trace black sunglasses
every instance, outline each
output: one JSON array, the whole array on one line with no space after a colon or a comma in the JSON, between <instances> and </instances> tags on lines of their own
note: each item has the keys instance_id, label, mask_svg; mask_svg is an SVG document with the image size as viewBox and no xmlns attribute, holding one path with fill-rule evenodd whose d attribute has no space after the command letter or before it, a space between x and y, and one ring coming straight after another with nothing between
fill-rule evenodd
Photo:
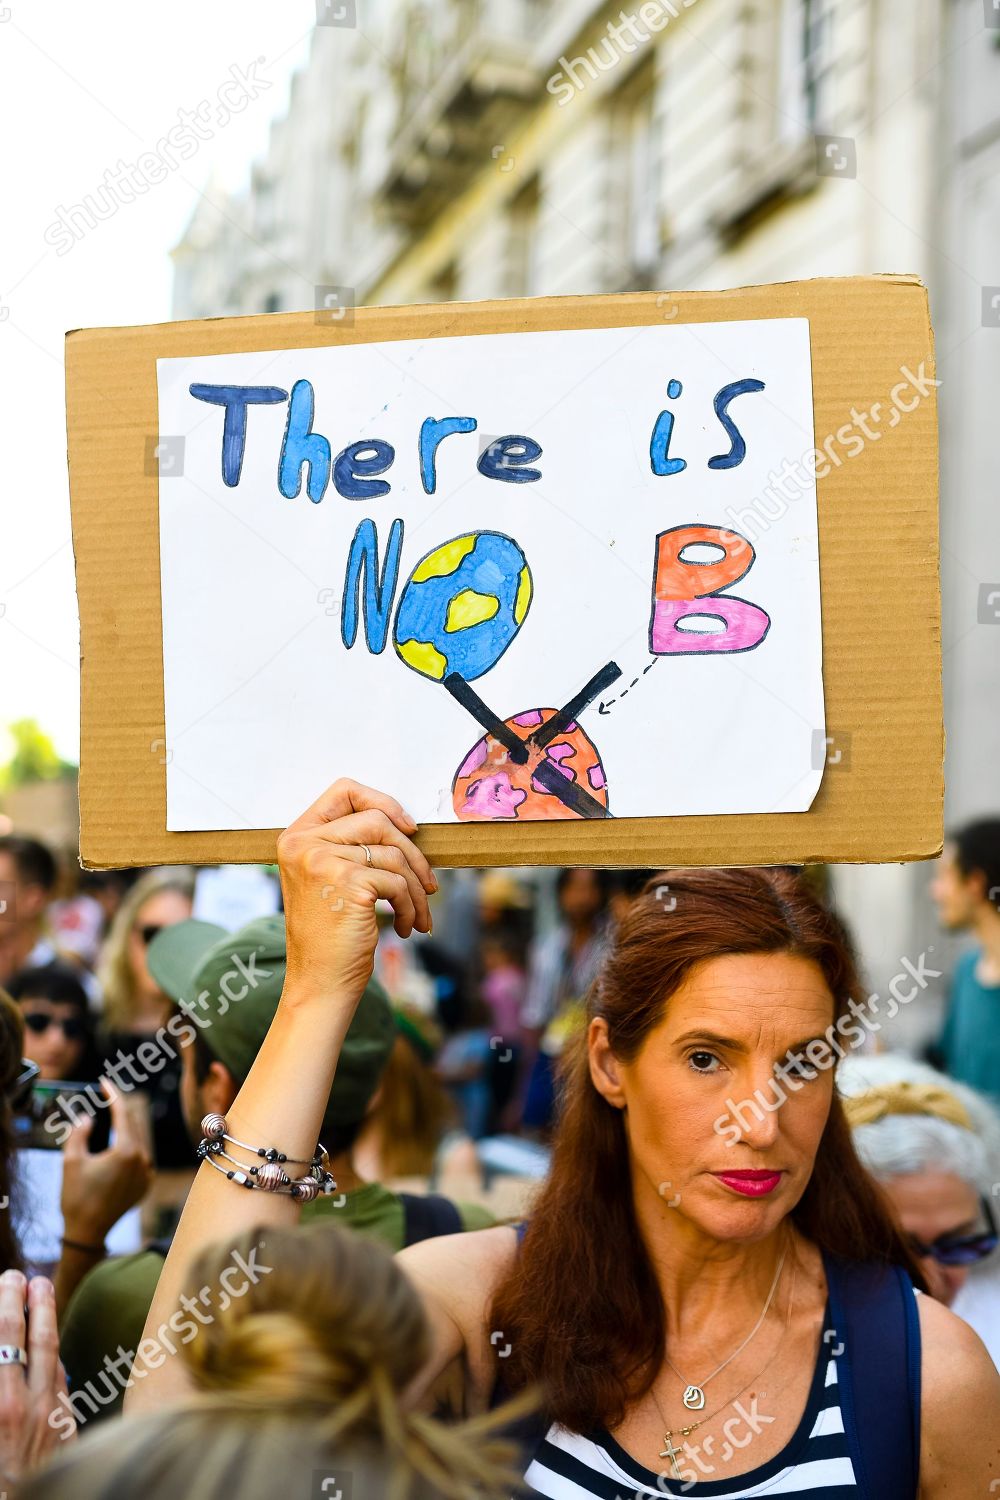
<instances>
[{"instance_id":1,"label":"black sunglasses","mask_svg":"<svg viewBox=\"0 0 1000 1500\"><path fill-rule=\"evenodd\" d=\"M987 1225L986 1229L970 1235L942 1235L930 1244L925 1244L912 1234L907 1237L910 1248L917 1257L932 1257L940 1264L951 1267L958 1267L971 1265L983 1259L996 1249L1000 1239L988 1199L984 1195L981 1199L981 1210Z\"/></svg>"},{"instance_id":2,"label":"black sunglasses","mask_svg":"<svg viewBox=\"0 0 1000 1500\"><path fill-rule=\"evenodd\" d=\"M12 1083L8 1091L8 1096L12 1109L16 1112L23 1111L31 1098L32 1090L40 1074L40 1067L37 1063L22 1059L21 1070Z\"/></svg>"},{"instance_id":3,"label":"black sunglasses","mask_svg":"<svg viewBox=\"0 0 1000 1500\"><path fill-rule=\"evenodd\" d=\"M163 928L163 924L144 924L138 929L143 943L147 947Z\"/></svg>"},{"instance_id":4,"label":"black sunglasses","mask_svg":"<svg viewBox=\"0 0 1000 1500\"><path fill-rule=\"evenodd\" d=\"M42 1011L33 1011L22 1014L26 1028L36 1035L42 1035L49 1027L56 1026L61 1028L66 1039L73 1041L81 1040L85 1035L85 1027L80 1017L58 1017Z\"/></svg>"}]
</instances>

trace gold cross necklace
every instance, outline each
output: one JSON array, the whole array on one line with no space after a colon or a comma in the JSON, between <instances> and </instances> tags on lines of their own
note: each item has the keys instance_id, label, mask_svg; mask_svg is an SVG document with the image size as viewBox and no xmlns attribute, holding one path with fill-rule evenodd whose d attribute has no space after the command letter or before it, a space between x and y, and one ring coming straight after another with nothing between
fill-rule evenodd
<instances>
[{"instance_id":1,"label":"gold cross necklace","mask_svg":"<svg viewBox=\"0 0 1000 1500\"><path fill-rule=\"evenodd\" d=\"M685 1441L697 1428L711 1420L718 1415L763 1375L776 1356L787 1334L792 1310L797 1269L797 1262L793 1267L792 1278L784 1331L777 1347L762 1367L721 1407L706 1417L678 1429L666 1428L664 1436L665 1449L657 1456L670 1459L673 1469L673 1477L681 1481L683 1477L676 1458L683 1452L683 1447L675 1448L672 1441L674 1435L679 1435ZM666 1427L666 1419L655 1392L651 1386L650 1393L662 1421ZM784 1260L784 1251L778 1268L779 1274ZM771 1297L769 1296L764 1315L770 1307ZM757 1332L763 1321L763 1317L753 1331ZM749 1342L749 1338L739 1347L743 1348ZM772 1296L777 1283L772 1286ZM736 1355L732 1355L727 1363Z\"/></svg>"}]
</instances>

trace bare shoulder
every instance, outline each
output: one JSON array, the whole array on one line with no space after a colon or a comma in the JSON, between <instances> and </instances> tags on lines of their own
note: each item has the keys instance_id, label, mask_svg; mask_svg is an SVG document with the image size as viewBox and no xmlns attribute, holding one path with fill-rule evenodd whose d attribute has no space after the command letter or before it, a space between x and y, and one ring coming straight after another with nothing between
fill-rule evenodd
<instances>
[{"instance_id":1,"label":"bare shoulder","mask_svg":"<svg viewBox=\"0 0 1000 1500\"><path fill-rule=\"evenodd\" d=\"M411 1280L448 1301L474 1293L482 1301L511 1267L517 1254L517 1233L510 1224L496 1224L490 1229L467 1230L459 1235L440 1235L408 1247L396 1254L396 1260Z\"/></svg>"},{"instance_id":2,"label":"bare shoulder","mask_svg":"<svg viewBox=\"0 0 1000 1500\"><path fill-rule=\"evenodd\" d=\"M429 1239L398 1252L396 1260L420 1293L431 1329L432 1345L431 1358L413 1394L425 1395L453 1360L460 1359L468 1383L470 1399L484 1401L491 1380L490 1349L487 1313L495 1291L517 1258L517 1234L512 1226L497 1226Z\"/></svg>"},{"instance_id":3,"label":"bare shoulder","mask_svg":"<svg viewBox=\"0 0 1000 1500\"><path fill-rule=\"evenodd\" d=\"M973 1493L991 1494L991 1481L1000 1480L1000 1377L981 1339L967 1323L928 1295L919 1295L918 1304L922 1349L921 1366L921 1469L920 1500L961 1500Z\"/></svg>"},{"instance_id":4,"label":"bare shoulder","mask_svg":"<svg viewBox=\"0 0 1000 1500\"><path fill-rule=\"evenodd\" d=\"M397 1253L396 1260L424 1297L443 1308L460 1327L479 1325L495 1289L513 1264L517 1254L517 1234L512 1226L501 1225L483 1229L436 1237L406 1248Z\"/></svg>"},{"instance_id":5,"label":"bare shoulder","mask_svg":"<svg viewBox=\"0 0 1000 1500\"><path fill-rule=\"evenodd\" d=\"M933 1401L951 1398L956 1382L979 1381L983 1383L983 1395L993 1394L1000 1401L1000 1377L982 1341L969 1324L931 1296L920 1294L917 1299L921 1335L923 1383L925 1391L933 1394ZM965 1400L966 1392L961 1392L961 1400Z\"/></svg>"}]
</instances>

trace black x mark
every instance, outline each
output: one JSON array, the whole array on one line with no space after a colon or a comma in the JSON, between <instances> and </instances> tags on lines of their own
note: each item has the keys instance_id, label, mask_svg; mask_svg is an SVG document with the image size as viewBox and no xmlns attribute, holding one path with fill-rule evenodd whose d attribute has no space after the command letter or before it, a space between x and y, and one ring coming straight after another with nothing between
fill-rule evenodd
<instances>
[{"instance_id":1,"label":"black x mark","mask_svg":"<svg viewBox=\"0 0 1000 1500\"><path fill-rule=\"evenodd\" d=\"M603 668L553 717L524 739L513 732L485 703L461 674L454 672L444 678L444 685L456 700L467 709L482 727L506 748L513 763L525 765L529 758L529 747L542 749L572 724L587 705L623 674L613 660ZM532 773L538 782L580 816L586 818L608 818L613 815L582 786L567 779L546 756Z\"/></svg>"}]
</instances>

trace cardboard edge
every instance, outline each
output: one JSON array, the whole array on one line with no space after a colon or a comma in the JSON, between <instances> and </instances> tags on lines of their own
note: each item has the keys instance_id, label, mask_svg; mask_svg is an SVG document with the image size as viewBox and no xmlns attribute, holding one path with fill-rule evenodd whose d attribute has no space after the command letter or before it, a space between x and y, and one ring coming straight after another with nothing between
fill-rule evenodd
<instances>
[{"instance_id":1,"label":"cardboard edge","mask_svg":"<svg viewBox=\"0 0 1000 1500\"><path fill-rule=\"evenodd\" d=\"M264 318L286 321L292 317L313 317L313 308L283 310L272 314L247 314L183 320L171 320L139 325L96 325L65 332L65 341L88 342L112 335L118 338L129 335L139 338L162 329L205 328L217 322L238 328L245 324L260 325ZM483 309L520 304L529 307L543 303L563 308L576 304L594 302L595 294L564 293L515 298L487 298L465 301L406 303L405 311L432 311L443 318L455 310ZM640 291L596 293L603 302L644 302L661 295L683 295L686 299L732 297L760 291L760 284L750 283L732 287L686 289L656 288ZM868 284L880 289L887 284L906 288L919 287L927 294L926 285L917 273L882 272L865 275L809 278L809 287ZM395 304L361 304L354 311L368 315L395 316L405 308ZM767 284L776 288L803 286L801 278ZM319 329L334 326L316 324Z\"/></svg>"}]
</instances>

